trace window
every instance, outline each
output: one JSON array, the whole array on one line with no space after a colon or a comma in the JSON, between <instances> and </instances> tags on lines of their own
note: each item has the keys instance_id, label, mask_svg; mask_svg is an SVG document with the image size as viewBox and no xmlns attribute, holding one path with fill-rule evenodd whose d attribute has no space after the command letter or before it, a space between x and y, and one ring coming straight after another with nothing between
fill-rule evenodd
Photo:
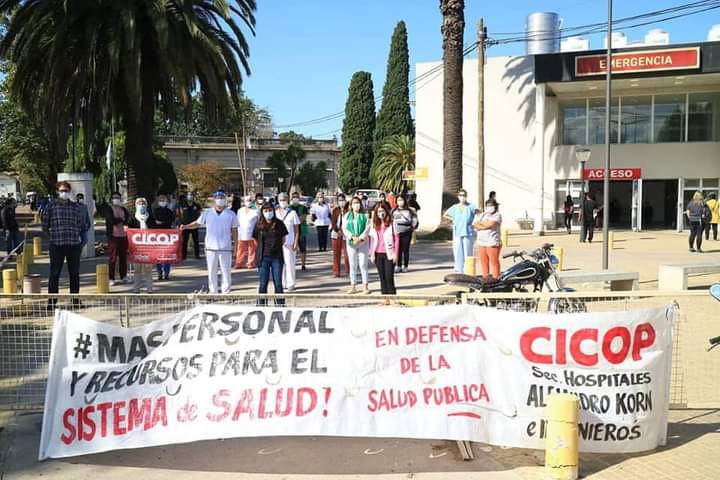
<instances>
[{"instance_id":1,"label":"window","mask_svg":"<svg viewBox=\"0 0 720 480\"><path fill-rule=\"evenodd\" d=\"M644 96L642 97L622 97L621 108L621 133L620 137L621 143L650 143L651 115L651 96Z\"/></svg>"},{"instance_id":2,"label":"window","mask_svg":"<svg viewBox=\"0 0 720 480\"><path fill-rule=\"evenodd\" d=\"M586 103L587 99L581 99L562 101L560 105L562 120L562 144L567 145L581 145L586 144L586 122L587 118Z\"/></svg>"},{"instance_id":3,"label":"window","mask_svg":"<svg viewBox=\"0 0 720 480\"><path fill-rule=\"evenodd\" d=\"M605 98L591 98L589 101L589 121L588 144L605 144ZM611 112L610 125L611 129L610 142L617 143L618 137L618 99L613 97L611 105Z\"/></svg>"},{"instance_id":4,"label":"window","mask_svg":"<svg viewBox=\"0 0 720 480\"><path fill-rule=\"evenodd\" d=\"M719 126L718 116L720 113L720 94L716 93L698 93L689 95L688 114L688 141L716 141L720 140L720 136L718 133Z\"/></svg>"},{"instance_id":5,"label":"window","mask_svg":"<svg viewBox=\"0 0 720 480\"><path fill-rule=\"evenodd\" d=\"M685 94L679 95L656 95L654 101L654 143L673 142L680 142L685 141L684 135L685 131Z\"/></svg>"}]
</instances>

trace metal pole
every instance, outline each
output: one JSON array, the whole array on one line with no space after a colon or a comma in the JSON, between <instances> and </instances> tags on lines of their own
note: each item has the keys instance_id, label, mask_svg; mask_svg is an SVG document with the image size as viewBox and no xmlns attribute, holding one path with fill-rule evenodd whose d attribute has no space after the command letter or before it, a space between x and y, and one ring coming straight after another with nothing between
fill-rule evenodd
<instances>
[{"instance_id":1,"label":"metal pole","mask_svg":"<svg viewBox=\"0 0 720 480\"><path fill-rule=\"evenodd\" d=\"M485 189L484 179L485 161L484 135L484 75L485 53L485 40L486 38L483 17L478 20L477 32L478 40L478 204L479 208L483 208L485 197L484 191Z\"/></svg>"},{"instance_id":2,"label":"metal pole","mask_svg":"<svg viewBox=\"0 0 720 480\"><path fill-rule=\"evenodd\" d=\"M608 0L608 36L606 58L606 78L605 145L605 163L603 185L603 250L602 267L606 271L609 267L609 204L610 160L611 140L610 135L611 113L611 86L612 64L612 0Z\"/></svg>"},{"instance_id":3,"label":"metal pole","mask_svg":"<svg viewBox=\"0 0 720 480\"><path fill-rule=\"evenodd\" d=\"M584 226L585 220L584 216L585 190L584 191L585 182L584 177L585 161L581 161L580 177L581 181L580 200L579 204L580 206L580 211L578 215L580 226L580 232L579 234L581 242L585 240L585 231Z\"/></svg>"},{"instance_id":4,"label":"metal pole","mask_svg":"<svg viewBox=\"0 0 720 480\"><path fill-rule=\"evenodd\" d=\"M75 167L76 145L76 137L75 122L73 119L72 128L72 151L71 168L71 172L75 173Z\"/></svg>"},{"instance_id":5,"label":"metal pole","mask_svg":"<svg viewBox=\"0 0 720 480\"><path fill-rule=\"evenodd\" d=\"M114 150L114 114L111 118L111 154L110 165L112 172L112 178L113 186L112 184L111 194L118 190L116 174L114 162L113 158L115 153Z\"/></svg>"}]
</instances>

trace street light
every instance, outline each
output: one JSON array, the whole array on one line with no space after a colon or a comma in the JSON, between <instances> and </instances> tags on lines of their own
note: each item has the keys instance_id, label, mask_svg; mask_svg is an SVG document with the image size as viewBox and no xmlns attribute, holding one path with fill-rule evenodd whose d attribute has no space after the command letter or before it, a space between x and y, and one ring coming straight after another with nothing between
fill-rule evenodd
<instances>
[{"instance_id":1,"label":"street light","mask_svg":"<svg viewBox=\"0 0 720 480\"><path fill-rule=\"evenodd\" d=\"M585 184L584 175L585 165L589 160L591 156L591 150L587 148L583 147L577 147L575 150L575 155L576 159L580 164L580 177L581 181L580 202L580 207L581 211L577 218L581 217L583 209L584 197L584 188ZM580 241L584 240L583 236L584 234L583 227L584 226L580 225Z\"/></svg>"},{"instance_id":2,"label":"street light","mask_svg":"<svg viewBox=\"0 0 720 480\"><path fill-rule=\"evenodd\" d=\"M281 193L282 193L282 184L283 184L285 179L282 177L278 177L279 190L278 194Z\"/></svg>"}]
</instances>

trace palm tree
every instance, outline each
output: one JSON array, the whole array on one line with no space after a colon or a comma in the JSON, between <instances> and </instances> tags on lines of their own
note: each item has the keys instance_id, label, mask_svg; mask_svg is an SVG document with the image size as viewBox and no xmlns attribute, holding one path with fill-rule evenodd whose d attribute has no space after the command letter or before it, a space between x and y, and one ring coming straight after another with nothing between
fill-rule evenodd
<instances>
[{"instance_id":1,"label":"palm tree","mask_svg":"<svg viewBox=\"0 0 720 480\"><path fill-rule=\"evenodd\" d=\"M64 142L69 123L81 124L86 135L86 149L92 140L98 127L111 116L119 121L126 134L126 159L129 171L128 186L131 195L139 194L152 197L153 118L159 104L167 117L172 118L178 101L186 110L191 107L192 94L196 92L201 96L210 123L215 122L239 102L243 72L249 75L249 50L241 25L245 26L254 36L256 0L48 0L42 1L0 0L0 14L12 16L0 46L0 54L10 59L16 66L16 73L10 91L33 118L42 119L48 132L59 132Z\"/></svg>"},{"instance_id":2,"label":"palm tree","mask_svg":"<svg viewBox=\"0 0 720 480\"><path fill-rule=\"evenodd\" d=\"M462 75L463 63L464 5L464 0L440 0L440 8L443 18L443 22L441 30L443 38L443 64L444 72L443 95L443 197L442 202L443 210L448 208L453 202L458 191L462 186L462 147L463 139L462 135L463 119L463 79Z\"/></svg>"},{"instance_id":3,"label":"palm tree","mask_svg":"<svg viewBox=\"0 0 720 480\"><path fill-rule=\"evenodd\" d=\"M378 189L385 191L401 192L403 172L415 169L415 148L414 139L408 135L393 135L387 139L380 149L379 156L373 163L371 175L372 175L373 183Z\"/></svg>"}]
</instances>

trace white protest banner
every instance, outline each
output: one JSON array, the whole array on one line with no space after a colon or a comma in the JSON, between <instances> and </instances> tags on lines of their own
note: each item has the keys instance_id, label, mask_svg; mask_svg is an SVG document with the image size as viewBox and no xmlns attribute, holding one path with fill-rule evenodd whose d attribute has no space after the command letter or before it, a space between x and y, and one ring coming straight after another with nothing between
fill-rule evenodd
<instances>
[{"instance_id":1,"label":"white protest banner","mask_svg":"<svg viewBox=\"0 0 720 480\"><path fill-rule=\"evenodd\" d=\"M543 448L546 427L544 409L548 396L556 391L576 393L580 401L581 452L632 452L652 449L666 440L672 323L665 309L620 312L553 315L508 312L467 305L406 308L278 308L246 306L203 305L173 317L131 329L96 322L64 310L56 314L39 458L62 457L110 450L244 436L301 435L364 436L468 440L513 447Z\"/></svg>"}]
</instances>

